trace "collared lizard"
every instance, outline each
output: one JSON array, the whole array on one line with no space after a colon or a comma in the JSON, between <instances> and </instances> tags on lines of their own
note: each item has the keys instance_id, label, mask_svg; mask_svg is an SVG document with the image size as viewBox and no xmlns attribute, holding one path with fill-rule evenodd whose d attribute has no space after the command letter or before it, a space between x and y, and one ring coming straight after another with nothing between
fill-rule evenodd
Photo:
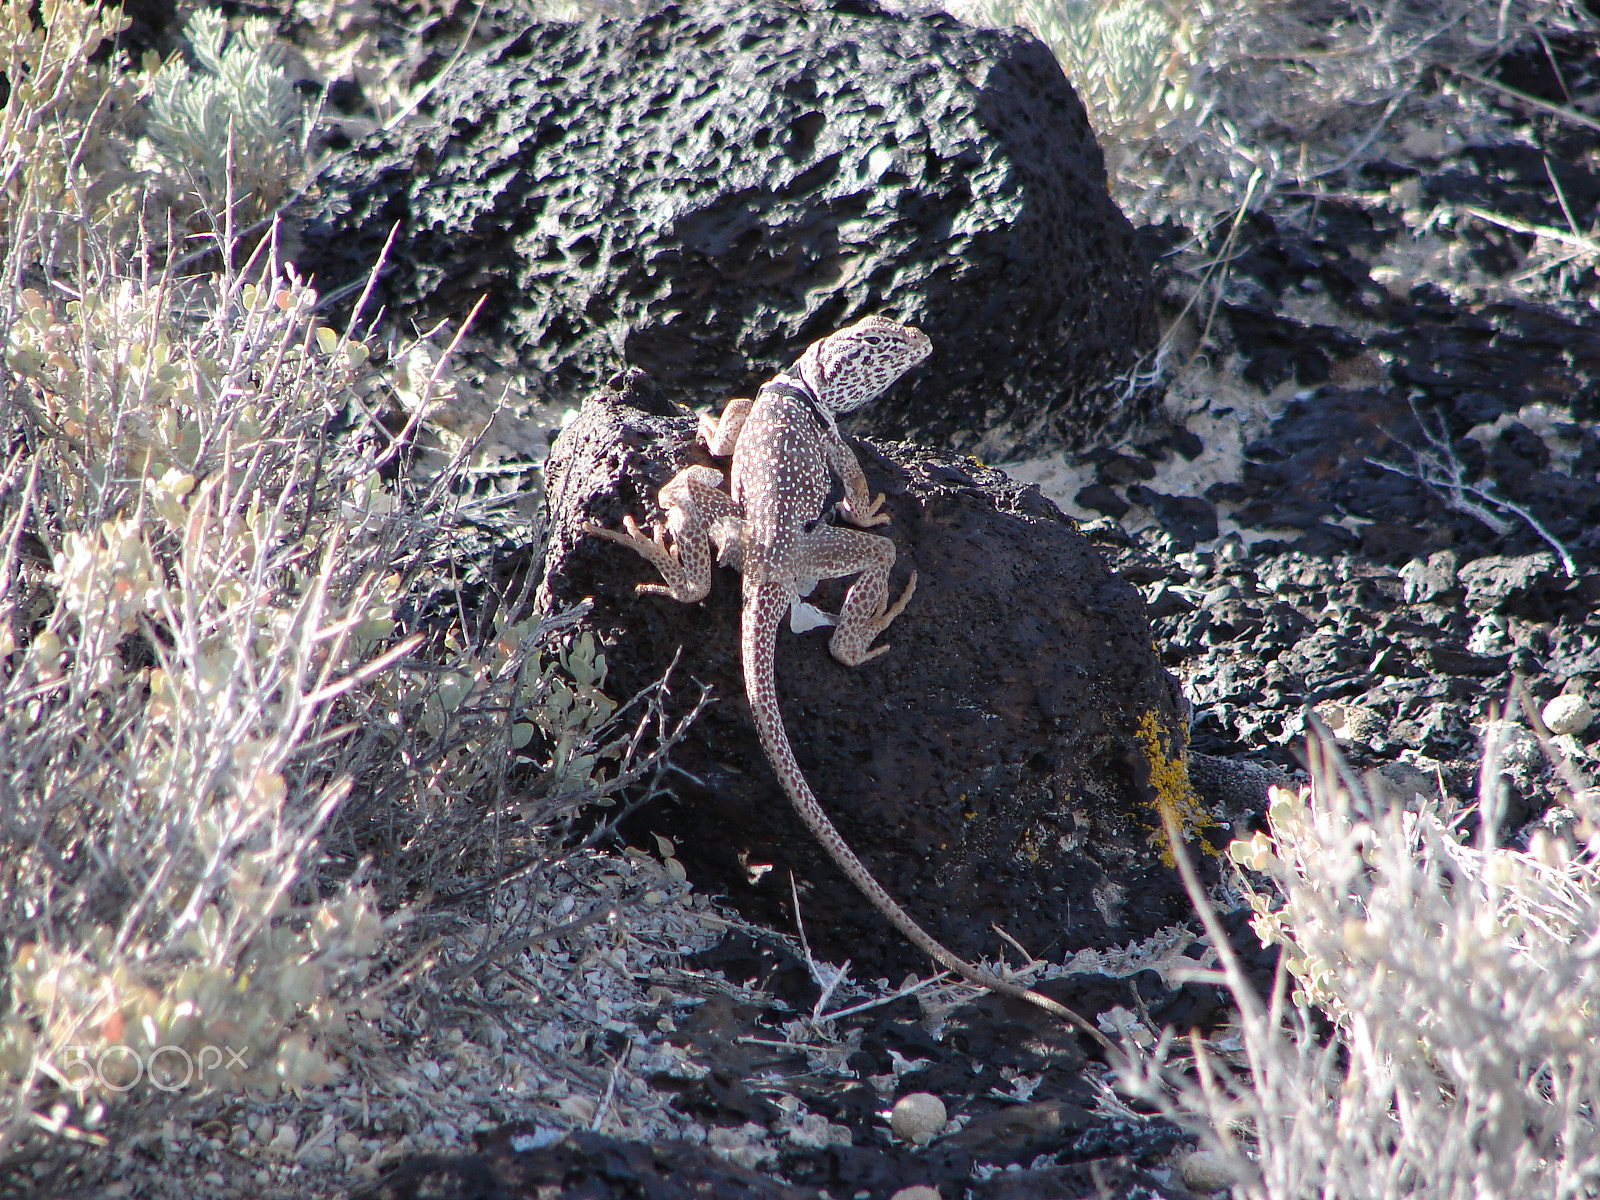
<instances>
[{"instance_id":1,"label":"collared lizard","mask_svg":"<svg viewBox=\"0 0 1600 1200\"><path fill-rule=\"evenodd\" d=\"M629 514L621 532L586 523L581 528L637 551L658 569L665 584L639 584L637 589L692 604L709 594L714 560L743 571L741 650L746 691L761 745L799 816L855 886L916 946L942 966L973 984L1029 1002L1081 1028L1109 1047L1101 1032L1054 1000L967 963L927 933L883 888L843 838L816 799L793 754L780 714L774 674L775 635L786 614L796 632L824 623L834 624L829 650L846 666L862 665L890 648L871 644L902 611L916 590L916 572L892 605L888 585L896 550L889 538L861 531L890 521L882 495L872 496L857 458L838 430L836 418L871 401L930 353L931 343L921 331L881 317L868 317L810 345L794 365L763 385L754 399L733 399L716 422L703 416L698 434L714 457L731 456L731 495L721 490L723 472L700 464L680 471L658 493L667 521L647 534ZM819 580L856 575L835 618L804 601ZM831 475L844 485L838 512L855 530L825 520Z\"/></svg>"}]
</instances>

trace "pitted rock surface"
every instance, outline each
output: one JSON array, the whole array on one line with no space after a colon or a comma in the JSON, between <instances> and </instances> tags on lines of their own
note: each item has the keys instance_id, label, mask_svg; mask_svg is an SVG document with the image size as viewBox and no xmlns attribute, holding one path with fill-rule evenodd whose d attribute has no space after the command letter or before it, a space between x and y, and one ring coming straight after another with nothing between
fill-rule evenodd
<instances>
[{"instance_id":1,"label":"pitted rock surface","mask_svg":"<svg viewBox=\"0 0 1600 1200\"><path fill-rule=\"evenodd\" d=\"M1055 444L1077 445L1145 415L1151 399L1118 382L1155 343L1148 271L1131 226L1107 196L1103 158L1081 105L1046 46L1022 31L975 31L944 15L904 18L856 2L814 7L766 1L669 7L643 18L535 25L446 72L411 121L358 147L329 172L307 214L300 260L325 290L365 278L396 221L401 229L370 307L432 319L463 316L484 292L487 328L509 335L525 364L542 373L543 399L576 402L625 363L641 367L674 390L715 405L768 379L814 340L860 316L880 312L923 328L937 348L915 391L900 386L856 419L855 431L931 441L996 458Z\"/></svg>"},{"instance_id":2,"label":"pitted rock surface","mask_svg":"<svg viewBox=\"0 0 1600 1200\"><path fill-rule=\"evenodd\" d=\"M355 1190L355 1200L635 1200L823 1200L848 1185L855 1195L887 1198L906 1187L920 1185L939 1194L969 1194L981 1200L1174 1200L1191 1195L1185 1188L1165 1184L1136 1166L1134 1154L1107 1154L1083 1161L973 1176L970 1157L950 1153L918 1155L901 1148L827 1147L782 1163L785 1172L806 1178L799 1187L732 1162L710 1149L673 1141L629 1142L578 1130L552 1142L548 1128L509 1125L476 1135L477 1150L469 1154L408 1156L388 1166L378 1181ZM1171 1147L1173 1126L1164 1142L1146 1137L1151 1147ZM1133 1137L1123 1138L1137 1150L1145 1147ZM1017 1106L1045 1110L1047 1105Z\"/></svg>"},{"instance_id":3,"label":"pitted rock surface","mask_svg":"<svg viewBox=\"0 0 1600 1200\"><path fill-rule=\"evenodd\" d=\"M358 1200L622 1200L648 1195L653 1200L818 1200L818 1191L789 1186L759 1172L735 1164L705 1148L675 1142L625 1142L596 1133L576 1131L556 1141L538 1127L504 1126L479 1135L475 1154L413 1156L391 1165L380 1179L356 1193Z\"/></svg>"},{"instance_id":4,"label":"pitted rock surface","mask_svg":"<svg viewBox=\"0 0 1600 1200\"><path fill-rule=\"evenodd\" d=\"M1188 903L1159 853L1149 759L1135 729L1144 718L1171 754L1181 754L1183 724L1173 680L1159 667L1137 591L1113 575L1068 519L1035 491L969 459L911 446L861 446L869 486L888 495L892 523L877 529L899 548L892 593L914 566L920 578L913 602L882 638L892 650L861 669L844 668L829 656L824 636L779 633L777 686L800 766L841 831L881 882L933 935L962 956L1003 954L997 925L1041 957L1133 940L1188 917ZM593 625L605 642L611 694L627 697L659 677L681 646L674 701L686 707L704 682L718 698L673 760L697 781L677 787L679 804L654 807L637 824L674 838L693 879L726 892L750 916L791 930L789 872L793 870L811 945L869 976L924 965L838 871L794 816L757 744L744 698L738 647L740 579L719 569L709 600L693 607L633 590L656 577L641 557L575 529L581 519L616 527L624 513L660 518L654 494L694 454L692 417L653 418L629 402L660 408L646 381L635 375L626 394L593 397L554 446L546 474L552 536L540 602L547 607L594 596ZM813 595L824 610L836 610L843 588L835 581Z\"/></svg>"},{"instance_id":5,"label":"pitted rock surface","mask_svg":"<svg viewBox=\"0 0 1600 1200\"><path fill-rule=\"evenodd\" d=\"M1537 229L1590 228L1600 211L1600 132L1498 92L1484 93L1516 133L1500 145L1465 145L1431 161L1354 163L1328 196L1280 195L1241 223L1213 350L1264 386L1302 387L1245 446L1241 473L1184 500L1211 503L1242 530L1207 543L1190 514L1150 484L1170 448L1154 444L1091 456L1097 479L1078 498L1114 518L1085 528L1121 575L1145 589L1158 646L1195 707L1190 749L1220 755L1264 755L1283 768L1302 763L1308 708L1315 711L1377 793L1400 801L1444 787L1453 803L1472 803L1496 717L1518 685L1535 711L1562 695L1584 704L1600 694L1600 329L1592 301L1600 274L1594 255L1552 255L1548 244L1466 211L1503 215ZM1592 104L1600 93L1600 40L1592 33L1530 44L1494 67L1495 78L1550 105ZM1505 840L1518 846L1540 828L1556 834L1572 826L1567 780L1539 754L1517 759L1503 768ZM1559 737L1552 748L1589 779L1600 764L1600 725ZM1198 255L1195 280L1220 238Z\"/></svg>"}]
</instances>

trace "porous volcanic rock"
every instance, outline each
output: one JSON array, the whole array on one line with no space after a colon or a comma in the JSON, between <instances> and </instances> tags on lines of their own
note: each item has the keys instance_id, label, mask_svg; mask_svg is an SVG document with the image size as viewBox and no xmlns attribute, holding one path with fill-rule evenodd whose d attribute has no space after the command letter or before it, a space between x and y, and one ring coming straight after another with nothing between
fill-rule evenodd
<instances>
[{"instance_id":1,"label":"porous volcanic rock","mask_svg":"<svg viewBox=\"0 0 1600 1200\"><path fill-rule=\"evenodd\" d=\"M414 118L342 155L306 208L300 261L327 291L365 278L395 224L399 235L370 306L421 318L461 317L487 292L482 324L512 339L546 400L575 403L624 364L637 365L674 390L718 403L790 363L809 342L862 315L881 312L923 327L938 348L915 392L900 386L857 420L856 432L916 438L996 458L1055 444L1079 445L1145 414L1150 398L1120 384L1156 335L1148 268L1131 226L1108 197L1103 158L1081 105L1047 47L1025 32L973 30L944 15L900 17L857 2L810 6L763 1L667 7L642 18L534 25L443 73Z\"/></svg>"},{"instance_id":2,"label":"porous volcanic rock","mask_svg":"<svg viewBox=\"0 0 1600 1200\"><path fill-rule=\"evenodd\" d=\"M806 1176L808 1184L790 1185L778 1177L735 1164L711 1149L673 1141L626 1141L580 1130L552 1140L552 1129L530 1124L502 1126L476 1135L477 1149L472 1153L411 1155L389 1164L377 1181L354 1191L355 1200L634 1200L818 1200L838 1193L840 1179L856 1185L855 1195L887 1196L916 1183L938 1195L967 1192L984 1200L1164 1200L1192 1194L1164 1184L1129 1161L1132 1154L1098 1156L1088 1161L987 1175L982 1181L973 1178L969 1158L948 1153L923 1156L869 1145L806 1150L782 1164L785 1174ZM1036 1125L1068 1125L1056 1113L1035 1116Z\"/></svg>"},{"instance_id":3,"label":"porous volcanic rock","mask_svg":"<svg viewBox=\"0 0 1600 1200\"><path fill-rule=\"evenodd\" d=\"M1600 94L1600 40L1593 32L1547 44L1534 40L1495 67L1508 134L1501 144L1463 144L1431 160L1358 162L1324 195L1284 192L1200 251L1181 296L1191 296L1225 236L1232 236L1230 279L1210 353L1239 363L1245 379L1279 391L1246 439L1237 479L1218 480L1199 495L1170 495L1162 479L1178 444L1103 448L1079 462L1096 473L1079 500L1116 518L1084 529L1122 576L1145 589L1157 645L1192 701L1191 778L1205 790L1194 752L1263 755L1282 768L1300 763L1310 708L1377 792L1402 801L1443 787L1452 803L1475 803L1481 757L1502 734L1498 719L1508 700L1523 725L1521 688L1535 711L1562 695L1584 704L1600 693L1600 330L1593 301L1600 274L1594 255L1554 255L1548 241L1506 227L1500 213L1531 229L1589 228L1600 211L1600 130L1564 118L1549 105L1592 105ZM1526 742L1512 748L1501 812L1508 845L1571 825L1567 779ZM1600 764L1600 737L1579 729L1553 746L1582 774ZM1203 499L1216 507L1220 538L1198 536L1193 517ZM1238 397L1216 394L1210 415L1230 414Z\"/></svg>"},{"instance_id":4,"label":"porous volcanic rock","mask_svg":"<svg viewBox=\"0 0 1600 1200\"><path fill-rule=\"evenodd\" d=\"M862 444L859 451L871 488L887 494L892 523L881 529L898 547L894 589L914 567L920 578L914 600L885 636L891 652L856 670L833 661L821 636L778 635L779 689L796 754L821 802L881 882L936 936L961 955L1002 955L997 925L1039 956L1123 943L1188 917L1188 903L1160 855L1156 793L1184 801L1182 699L1156 657L1137 590L1112 574L1070 521L1036 491L972 460L913 446ZM692 878L725 891L749 916L792 930L789 877L793 873L810 942L835 961L848 957L867 976L924 965L843 877L793 814L757 744L743 692L738 646L740 579L720 569L708 600L690 606L633 590L657 576L640 556L577 529L583 519L616 528L624 513L659 520L655 494L677 469L703 456L691 416L655 416L672 410L639 371L616 392L593 396L555 444L546 470L551 540L538 604L545 610L593 596L591 624L605 642L609 693L624 698L660 677L681 647L672 703L687 708L705 683L717 698L673 759L686 773L674 804L654 806L639 818L635 836L670 835ZM835 611L843 589L834 581L813 597Z\"/></svg>"},{"instance_id":5,"label":"porous volcanic rock","mask_svg":"<svg viewBox=\"0 0 1600 1200\"><path fill-rule=\"evenodd\" d=\"M554 1140L548 1128L504 1126L478 1135L476 1153L452 1155L414 1155L391 1164L379 1180L356 1191L357 1200L603 1200L648 1196L656 1200L817 1200L817 1190L792 1187L749 1168L737 1165L708 1149L676 1142L628 1142L581 1130Z\"/></svg>"}]
</instances>

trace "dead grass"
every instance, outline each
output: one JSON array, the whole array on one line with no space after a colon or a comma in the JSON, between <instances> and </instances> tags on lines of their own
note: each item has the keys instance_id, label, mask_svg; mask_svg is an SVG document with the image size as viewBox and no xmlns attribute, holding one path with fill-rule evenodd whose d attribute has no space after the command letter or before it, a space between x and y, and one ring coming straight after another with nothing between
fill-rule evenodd
<instances>
[{"instance_id":1,"label":"dead grass","mask_svg":"<svg viewBox=\"0 0 1600 1200\"><path fill-rule=\"evenodd\" d=\"M1262 1005L1221 940L1226 978L1240 1010L1241 1053L1231 1056L1165 1041L1127 1081L1195 1132L1229 1166L1239 1198L1372 1197L1589 1196L1600 1186L1600 1017L1593 998L1600 993L1600 828L1594 790L1573 778L1563 830L1538 834L1526 852L1460 836L1461 814L1432 801L1410 809L1387 809L1370 799L1322 730L1313 739L1312 783L1297 792L1278 788L1269 813L1269 832L1233 844L1232 857L1256 883L1244 885L1262 941L1284 946L1284 967L1270 1005ZM1477 814L1481 831L1498 828L1503 741L1513 724L1489 723ZM1191 879L1191 893L1212 924L1210 900ZM1312 1020L1313 1010L1332 1022L1332 1031Z\"/></svg>"},{"instance_id":2,"label":"dead grass","mask_svg":"<svg viewBox=\"0 0 1600 1200\"><path fill-rule=\"evenodd\" d=\"M1113 193L1135 221L1176 220L1197 231L1237 208L1249 191L1258 206L1280 185L1311 189L1355 163L1379 158L1411 162L1442 144L1456 144L1501 133L1486 107L1481 77L1509 48L1595 25L1595 17L1573 0L1514 0L1494 5L1471 0L1217 0L968 0L950 10L979 22L1024 24L1052 46L1088 108L1107 155Z\"/></svg>"},{"instance_id":3,"label":"dead grass","mask_svg":"<svg viewBox=\"0 0 1600 1200\"><path fill-rule=\"evenodd\" d=\"M648 700L620 714L604 693L604 658L565 618L527 622L523 597L505 596L492 621L467 615L447 565L467 446L436 472L410 471L415 432L431 403L437 369L402 403L357 329L329 329L316 316L318 297L278 255L275 231L247 242L235 223L272 201L231 168L250 128L269 139L288 114L280 88L261 88L261 108L192 124L207 153L188 176L215 269L187 275L171 255L193 242L152 238L136 225L149 193L104 188L87 164L117 161L136 190L163 182L138 176L131 130L112 123L108 89L138 90L140 73L86 63L107 28L92 5L47 4L50 30L33 28L24 3L0 5L0 47L15 84L1 130L8 285L1 288L8 454L0 470L0 1009L0 1164L31 1159L60 1138L95 1145L154 1105L164 1111L205 1090L264 1093L325 1084L337 1075L353 1007L428 934L431 917L406 925L422 879L458 895L559 865L572 814L660 777L661 714Z\"/></svg>"}]
</instances>

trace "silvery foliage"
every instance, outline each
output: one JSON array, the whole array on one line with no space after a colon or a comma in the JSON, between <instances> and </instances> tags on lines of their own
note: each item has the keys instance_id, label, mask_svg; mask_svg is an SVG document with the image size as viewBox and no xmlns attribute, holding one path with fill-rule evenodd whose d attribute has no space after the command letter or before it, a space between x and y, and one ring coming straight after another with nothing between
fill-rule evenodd
<instances>
[{"instance_id":1,"label":"silvery foliage","mask_svg":"<svg viewBox=\"0 0 1600 1200\"><path fill-rule=\"evenodd\" d=\"M274 208L305 158L305 136L311 127L284 64L284 48L273 40L273 24L265 18L249 18L230 33L227 17L213 11L200 11L193 16L184 30L196 67L175 56L154 75L146 128L154 151L209 209L215 212L231 193L238 200L252 200L256 215Z\"/></svg>"}]
</instances>

